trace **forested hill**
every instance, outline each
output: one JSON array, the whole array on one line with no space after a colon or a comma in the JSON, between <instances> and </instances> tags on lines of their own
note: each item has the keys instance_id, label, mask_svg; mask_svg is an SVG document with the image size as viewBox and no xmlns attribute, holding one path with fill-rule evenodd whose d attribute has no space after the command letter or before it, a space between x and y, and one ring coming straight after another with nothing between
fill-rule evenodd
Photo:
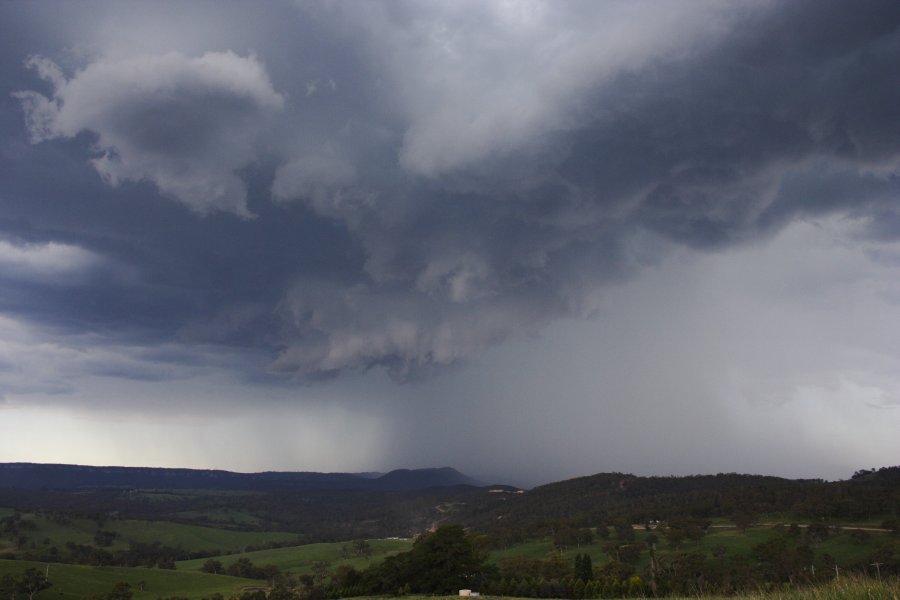
<instances>
[{"instance_id":1,"label":"forested hill","mask_svg":"<svg viewBox=\"0 0 900 600\"><path fill-rule=\"evenodd\" d=\"M745 516L749 518L766 514L793 514L808 520L861 520L900 514L900 466L868 471L858 471L851 479L843 481L795 480L759 475L726 474L677 477L641 477L620 473L606 473L572 479L537 487L519 496L507 495L505 501L494 505L492 510L470 515L484 530L515 529L528 533L545 528L551 531L563 524L579 527L615 522L640 523L686 516L700 518Z\"/></svg>"},{"instance_id":2,"label":"forested hill","mask_svg":"<svg viewBox=\"0 0 900 600\"><path fill-rule=\"evenodd\" d=\"M106 467L54 464L16 463L0 463L0 488L64 490L100 488L225 490L280 491L316 491L357 490L406 491L438 487L462 485L485 485L449 467L426 469L398 470L383 474L323 473L311 472L281 472L239 473L220 470L206 470L175 468Z\"/></svg>"}]
</instances>

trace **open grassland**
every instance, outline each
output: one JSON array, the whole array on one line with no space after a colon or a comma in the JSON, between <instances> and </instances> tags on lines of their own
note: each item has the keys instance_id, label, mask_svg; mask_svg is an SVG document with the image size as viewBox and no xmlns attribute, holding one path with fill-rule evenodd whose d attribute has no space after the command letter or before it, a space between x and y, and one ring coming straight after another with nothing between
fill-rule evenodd
<instances>
[{"instance_id":1,"label":"open grassland","mask_svg":"<svg viewBox=\"0 0 900 600\"><path fill-rule=\"evenodd\" d=\"M169 570L117 567L96 567L50 563L38 563L23 561L0 560L0 577L7 574L17 576L30 566L48 572L52 587L35 596L39 600L62 599L78 600L109 593L116 583L124 581L131 585L135 600L152 600L162 597L178 596L191 599L207 597L217 592L226 597L240 593L241 588L261 585L258 581L233 577L193 572L180 572Z\"/></svg>"},{"instance_id":2,"label":"open grassland","mask_svg":"<svg viewBox=\"0 0 900 600\"><path fill-rule=\"evenodd\" d=\"M296 534L284 532L249 532L164 522L132 521L115 521L113 530L117 531L123 540L151 543L157 541L166 546L179 546L188 551L225 549L231 552L244 550L249 546L260 546L270 542L283 543L296 540Z\"/></svg>"},{"instance_id":3,"label":"open grassland","mask_svg":"<svg viewBox=\"0 0 900 600\"><path fill-rule=\"evenodd\" d=\"M489 553L488 561L492 563L497 564L506 559L523 557L533 559L545 559L553 550L553 545L551 539L541 539L539 540L529 540L524 542L513 544L506 548L495 550ZM596 542L593 544L585 545L578 548L578 552L591 554L593 559L594 550L598 553L598 558L602 555L601 544Z\"/></svg>"},{"instance_id":4,"label":"open grassland","mask_svg":"<svg viewBox=\"0 0 900 600\"><path fill-rule=\"evenodd\" d=\"M148 521L107 519L100 526L93 520L76 518L56 520L40 515L24 513L21 517L34 525L19 532L28 539L28 545L47 548L55 546L61 550L69 543L94 546L94 537L98 529L115 532L117 536L108 549L113 551L127 549L131 542L144 543L158 542L166 546L179 547L189 552L205 551L223 553L241 552L252 546L263 546L269 543L288 543L296 539L296 534L284 532L249 532L182 524L164 521ZM0 537L0 549L7 551L13 550L15 539Z\"/></svg>"},{"instance_id":5,"label":"open grassland","mask_svg":"<svg viewBox=\"0 0 900 600\"><path fill-rule=\"evenodd\" d=\"M567 561L572 562L577 554L588 554L594 566L599 566L612 560L603 547L610 545L621 545L630 543L647 542L655 537L657 555L661 557L677 552L699 553L709 557L713 556L715 550L723 550L726 557L750 555L754 547L784 534L784 530L767 524L748 528L742 531L734 527L711 527L706 535L696 541L684 540L676 547L670 546L665 539L663 530L634 529L635 538L634 542L621 541L612 532L607 539L596 537L592 543L564 548L558 552ZM827 538L811 545L817 555L828 554L840 565L855 564L867 558L880 541L887 538L890 534L880 531L865 532L866 540L854 538L852 529L831 529ZM556 552L550 538L517 543L507 548L491 551L488 561L499 566L505 559L518 558L545 559ZM649 563L649 555L644 551L635 566L637 572L643 572Z\"/></svg>"},{"instance_id":6,"label":"open grassland","mask_svg":"<svg viewBox=\"0 0 900 600\"><path fill-rule=\"evenodd\" d=\"M778 534L770 527L756 527L742 531L732 528L710 528L708 534L698 541L685 541L678 546L677 551L700 552L709 555L716 546L724 546L728 554L748 554L753 546L769 540ZM635 538L634 542L621 541L613 533L606 539L596 537L592 543L569 547L560 551L564 558L573 560L576 554L589 554L595 565L607 562L609 557L604 550L604 546L611 543L617 545L647 541L649 536L654 535L657 539L656 543L657 551L664 554L671 549L662 538L662 531L646 531L642 530L634 530ZM504 559L519 557L543 559L555 552L551 539L547 538L540 540L531 540L513 545L507 548L491 552L489 561L498 565Z\"/></svg>"},{"instance_id":7,"label":"open grassland","mask_svg":"<svg viewBox=\"0 0 900 600\"><path fill-rule=\"evenodd\" d=\"M374 540L367 540L372 554L368 557L351 556L347 558L342 557L342 547L345 546L352 551L353 542L339 543L319 543L214 557L226 567L241 558L249 558L254 565L274 565L282 571L297 574L313 573L313 562L320 561L328 564L328 568L332 570L341 565L348 565L358 569L362 569L391 555L410 550L412 546L411 540ZM208 558L176 562L176 569L199 571Z\"/></svg>"}]
</instances>

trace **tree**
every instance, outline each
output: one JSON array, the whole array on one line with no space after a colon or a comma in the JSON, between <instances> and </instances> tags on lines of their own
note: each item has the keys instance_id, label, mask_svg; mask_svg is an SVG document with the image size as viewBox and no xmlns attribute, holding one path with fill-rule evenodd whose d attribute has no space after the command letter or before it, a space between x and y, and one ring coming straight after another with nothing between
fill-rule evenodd
<instances>
[{"instance_id":1,"label":"tree","mask_svg":"<svg viewBox=\"0 0 900 600\"><path fill-rule=\"evenodd\" d=\"M620 580L626 579L634 573L634 569L632 566L617 560L612 560L598 568L598 576L603 577L611 577Z\"/></svg>"},{"instance_id":2,"label":"tree","mask_svg":"<svg viewBox=\"0 0 900 600\"><path fill-rule=\"evenodd\" d=\"M548 579L561 579L573 576L573 571L570 562L563 557L562 552L554 551L549 553L540 566L540 572L542 576Z\"/></svg>"},{"instance_id":3,"label":"tree","mask_svg":"<svg viewBox=\"0 0 900 600\"><path fill-rule=\"evenodd\" d=\"M98 530L94 536L94 541L97 546L106 547L110 546L115 540L119 535L114 531Z\"/></svg>"},{"instance_id":4,"label":"tree","mask_svg":"<svg viewBox=\"0 0 900 600\"><path fill-rule=\"evenodd\" d=\"M0 598L14 600L16 594L18 590L18 584L15 578L11 575L6 574L0 580Z\"/></svg>"},{"instance_id":5,"label":"tree","mask_svg":"<svg viewBox=\"0 0 900 600\"><path fill-rule=\"evenodd\" d=\"M593 569L591 556L587 554L578 554L575 558L575 576L578 580L585 581L590 581L593 577Z\"/></svg>"},{"instance_id":6,"label":"tree","mask_svg":"<svg viewBox=\"0 0 900 600\"><path fill-rule=\"evenodd\" d=\"M240 577L253 578L255 567L250 559L245 557L242 557L227 567L225 573L232 576Z\"/></svg>"},{"instance_id":7,"label":"tree","mask_svg":"<svg viewBox=\"0 0 900 600\"><path fill-rule=\"evenodd\" d=\"M29 600L33 600L35 594L50 587L52 585L46 576L44 572L32 567L25 570L22 575L18 578L17 583L18 590L28 595Z\"/></svg>"},{"instance_id":8,"label":"tree","mask_svg":"<svg viewBox=\"0 0 900 600\"><path fill-rule=\"evenodd\" d=\"M203 564L200 570L207 573L217 574L223 571L223 564L221 561L213 559L207 559Z\"/></svg>"},{"instance_id":9,"label":"tree","mask_svg":"<svg viewBox=\"0 0 900 600\"><path fill-rule=\"evenodd\" d=\"M314 560L311 564L315 584L320 585L324 583L328 577L329 573L328 569L329 565L328 561Z\"/></svg>"},{"instance_id":10,"label":"tree","mask_svg":"<svg viewBox=\"0 0 900 600\"><path fill-rule=\"evenodd\" d=\"M379 565L369 568L364 575L370 583L370 587L382 593L394 593L408 585L411 592L448 593L465 588L474 588L483 584L487 574L486 560L487 556L487 545L484 538L466 533L462 527L454 525L444 525L433 532L419 537L410 552L402 553L389 557Z\"/></svg>"},{"instance_id":11,"label":"tree","mask_svg":"<svg viewBox=\"0 0 900 600\"><path fill-rule=\"evenodd\" d=\"M619 560L628 563L633 564L639 561L645 545L642 543L635 543L631 544L627 544L619 547L618 550Z\"/></svg>"},{"instance_id":12,"label":"tree","mask_svg":"<svg viewBox=\"0 0 900 600\"><path fill-rule=\"evenodd\" d=\"M674 548L678 548L681 544L685 538L685 534L684 530L679 528L673 527L668 527L664 534L669 545Z\"/></svg>"},{"instance_id":13,"label":"tree","mask_svg":"<svg viewBox=\"0 0 900 600\"><path fill-rule=\"evenodd\" d=\"M115 584L111 592L105 596L105 600L130 600L133 596L133 592L129 583L122 581Z\"/></svg>"},{"instance_id":14,"label":"tree","mask_svg":"<svg viewBox=\"0 0 900 600\"><path fill-rule=\"evenodd\" d=\"M372 550L370 544L364 539L358 539L353 542L353 549L356 556L364 557L368 557L372 555Z\"/></svg>"},{"instance_id":15,"label":"tree","mask_svg":"<svg viewBox=\"0 0 900 600\"><path fill-rule=\"evenodd\" d=\"M745 531L755 522L756 518L752 512L743 510L739 510L734 514L733 519L736 526L741 532Z\"/></svg>"},{"instance_id":16,"label":"tree","mask_svg":"<svg viewBox=\"0 0 900 600\"><path fill-rule=\"evenodd\" d=\"M274 586L268 596L268 600L298 600L301 596L291 589L283 585L279 584L279 585Z\"/></svg>"},{"instance_id":17,"label":"tree","mask_svg":"<svg viewBox=\"0 0 900 600\"><path fill-rule=\"evenodd\" d=\"M620 519L615 522L614 527L617 537L622 541L632 541L636 538L632 524L628 520Z\"/></svg>"},{"instance_id":18,"label":"tree","mask_svg":"<svg viewBox=\"0 0 900 600\"><path fill-rule=\"evenodd\" d=\"M421 591L436 592L450 592L473 585L482 573L487 557L485 539L466 533L462 527L453 525L446 525L439 528L434 532L417 540L412 551L413 564L419 571L422 585L418 586Z\"/></svg>"}]
</instances>

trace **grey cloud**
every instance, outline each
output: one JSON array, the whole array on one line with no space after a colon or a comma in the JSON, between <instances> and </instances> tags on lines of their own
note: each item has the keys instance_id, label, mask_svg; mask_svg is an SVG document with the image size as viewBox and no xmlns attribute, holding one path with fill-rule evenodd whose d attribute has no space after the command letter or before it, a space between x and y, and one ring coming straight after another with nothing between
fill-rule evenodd
<instances>
[{"instance_id":1,"label":"grey cloud","mask_svg":"<svg viewBox=\"0 0 900 600\"><path fill-rule=\"evenodd\" d=\"M99 156L90 161L105 180L114 186L124 180L150 180L162 191L201 213L222 209L247 217L245 186L234 172L254 161L258 136L266 129L266 114L281 108L285 99L273 89L263 66L253 57L240 57L233 53L207 53L194 59L177 54L96 60L67 79L56 64L42 57L32 57L27 63L54 87L52 99L32 91L16 92L23 104L32 141L38 142L57 137L73 137L84 130L96 133Z\"/></svg>"},{"instance_id":2,"label":"grey cloud","mask_svg":"<svg viewBox=\"0 0 900 600\"><path fill-rule=\"evenodd\" d=\"M429 371L453 366L479 350L505 339L515 332L537 329L560 310L551 306L553 299L545 298L542 303L533 296L467 304L464 308L447 303L438 303L405 291L395 292L369 289L363 286L348 288L308 284L291 291L283 305L292 330L291 342L274 363L274 368L307 374L339 372L344 369L386 367L392 376L400 380L416 378Z\"/></svg>"},{"instance_id":3,"label":"grey cloud","mask_svg":"<svg viewBox=\"0 0 900 600\"><path fill-rule=\"evenodd\" d=\"M719 35L749 4L733 7L715 3L661 6L644 2L568 3L509 3L439 2L426 5L404 2L360 7L340 4L343 19L360 32L387 84L385 92L391 96L404 124L398 155L400 165L419 175L435 176L463 169L486 159L515 153L542 136L581 125L581 97L588 91L607 85L619 72L637 70L671 53L685 53Z\"/></svg>"},{"instance_id":4,"label":"grey cloud","mask_svg":"<svg viewBox=\"0 0 900 600\"><path fill-rule=\"evenodd\" d=\"M45 282L49 284L61 283L78 277L84 273L103 264L104 258L76 246L55 242L49 242L45 244L14 244L0 238L0 269L3 273L3 277Z\"/></svg>"},{"instance_id":5,"label":"grey cloud","mask_svg":"<svg viewBox=\"0 0 900 600\"><path fill-rule=\"evenodd\" d=\"M67 143L66 156L106 153L92 164L117 190L86 183L73 201L93 208L93 223L74 215L52 231L79 231L77 244L130 265L137 277L111 290L124 320L151 313L156 330L183 342L250 348L269 355L273 371L312 375L383 366L400 379L463 362L489 347L537 330L557 318L594 313L596 292L662 261L670 242L711 251L772 235L796 219L833 213L893 214L890 202L897 192L899 11L893 2L871 2L860 8L837 2L763 3L708 2L660 7L658 3L402 4L304 4L291 22L279 4L277 27L295 26L296 35L272 41L248 25L256 55L178 48L178 52L95 57L69 77L47 60L32 61L55 93L20 92L32 137L48 140L31 150L35 158L49 145ZM205 217L157 206L156 194L143 180ZM128 211L111 206L120 195L131 195L146 231L139 231ZM20 209L40 224L41 206ZM57 297L47 309L64 311ZM888 240L891 231L869 231ZM876 226L894 230L884 218Z\"/></svg>"},{"instance_id":6,"label":"grey cloud","mask_svg":"<svg viewBox=\"0 0 900 600\"><path fill-rule=\"evenodd\" d=\"M837 478L897 452L897 411L869 409L897 405L898 218L900 5L895 1L560 2L208 3L173 4L95 1L63 4L13 1L0 3L0 371L5 446L15 453L53 416L62 452L91 462L111 455L144 463L191 460L199 467L372 470L439 463L534 481L609 469L650 473L745 470ZM238 452L226 444L237 437L249 441ZM292 443L272 449L272 432ZM102 419L127 415L115 429Z\"/></svg>"}]
</instances>

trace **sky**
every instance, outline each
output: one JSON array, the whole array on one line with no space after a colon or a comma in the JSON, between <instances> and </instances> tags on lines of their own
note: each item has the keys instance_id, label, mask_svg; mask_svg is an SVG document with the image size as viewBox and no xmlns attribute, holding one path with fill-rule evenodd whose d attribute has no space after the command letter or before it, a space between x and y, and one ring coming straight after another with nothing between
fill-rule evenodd
<instances>
[{"instance_id":1,"label":"sky","mask_svg":"<svg viewBox=\"0 0 900 600\"><path fill-rule=\"evenodd\" d=\"M0 460L114 465L350 472L449 466L486 481L530 485L600 472L670 475L731 472L844 480L858 469L900 464L900 4L894 0L494 1L149 2L9 0L0 8Z\"/></svg>"}]
</instances>

